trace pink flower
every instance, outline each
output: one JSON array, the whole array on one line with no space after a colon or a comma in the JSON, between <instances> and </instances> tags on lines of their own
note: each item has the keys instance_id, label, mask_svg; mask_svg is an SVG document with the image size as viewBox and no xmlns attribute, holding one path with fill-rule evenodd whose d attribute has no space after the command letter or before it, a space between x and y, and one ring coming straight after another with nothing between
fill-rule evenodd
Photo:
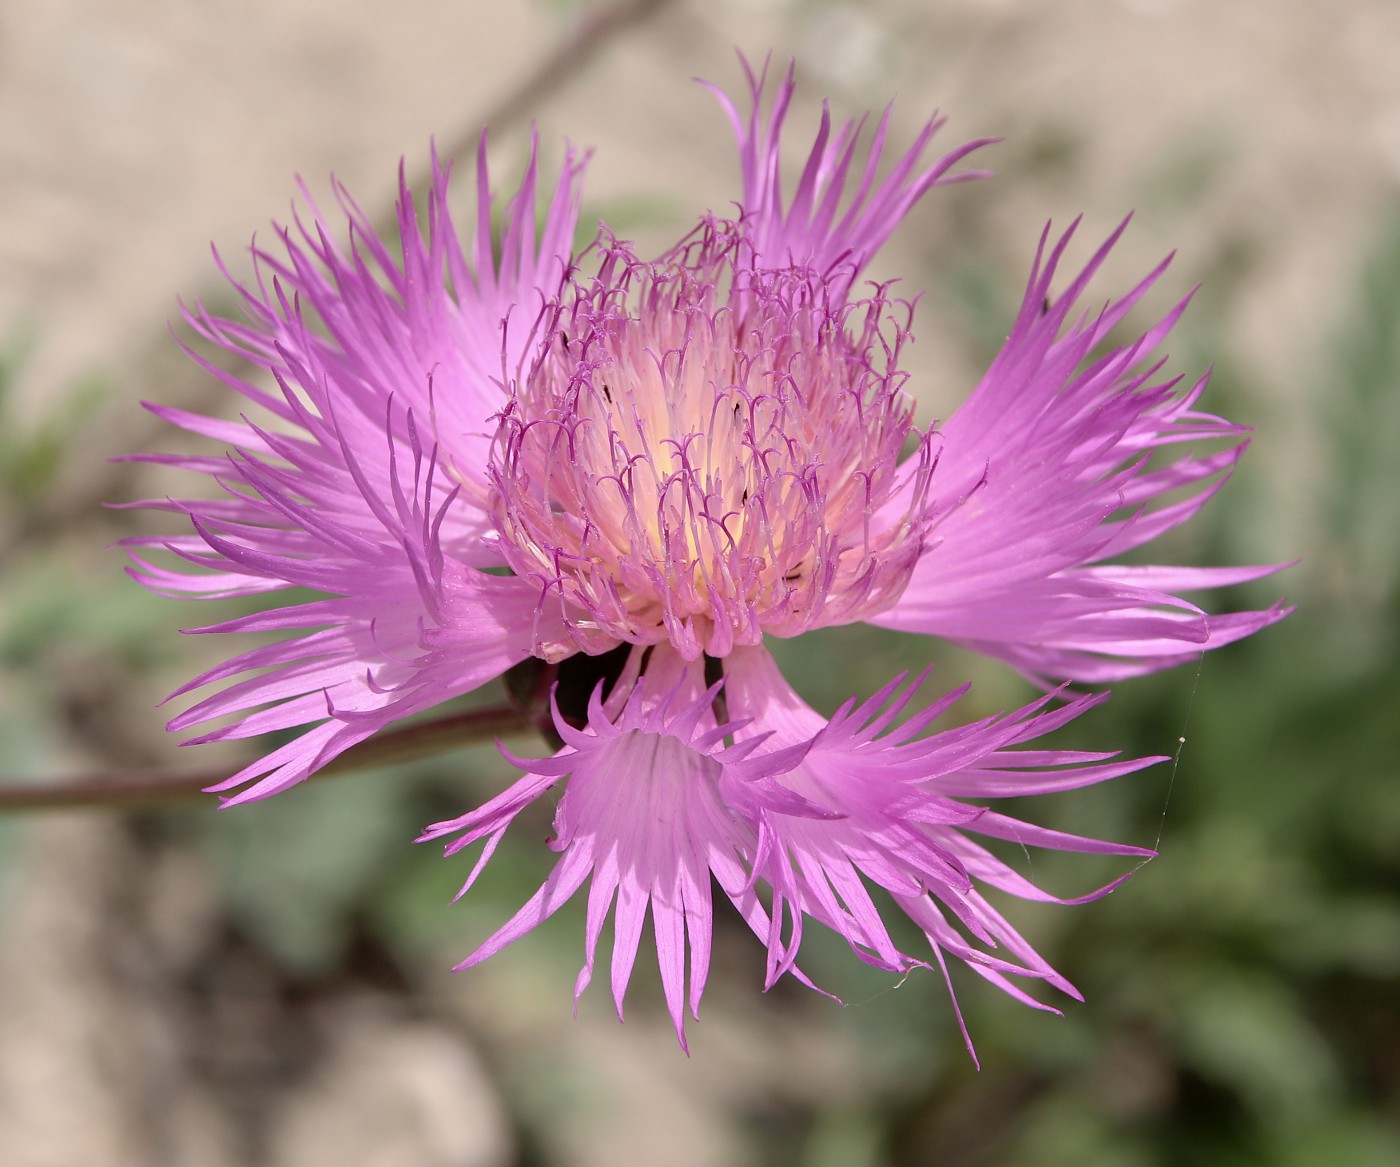
<instances>
[{"instance_id":1,"label":"pink flower","mask_svg":"<svg viewBox=\"0 0 1400 1167\"><path fill-rule=\"evenodd\" d=\"M224 719L195 742L311 727L217 787L238 803L280 792L374 732L533 661L557 687L552 722L563 747L486 805L427 831L454 851L485 839L470 885L519 811L560 786L554 841L560 860L538 893L464 964L489 957L589 884L582 990L591 977L602 923L615 916L611 980L619 1011L649 911L666 999L683 1044L685 1008L698 1009L708 962L714 881L768 948L768 983L796 967L805 921L836 929L863 961L897 972L951 955L1029 1004L1014 975L1074 992L982 896L981 888L1052 900L974 840L979 836L1059 849L1141 856L1149 851L1042 830L986 808L987 800L1074 788L1150 764L1026 745L1098 701L1084 696L1056 707L1053 693L1012 714L928 733L958 693L906 717L915 686L899 680L826 720L807 707L781 676L763 641L856 620L939 636L1002 658L1048 687L1063 679L1096 682L1171 665L1277 621L1283 609L1211 617L1177 594L1260 577L1275 567L1188 569L1107 563L1188 519L1222 483L1244 445L1202 458L1165 456L1177 442L1244 432L1194 408L1205 379L1183 390L1154 354L1185 305L1126 346L1105 339L1163 271L1098 312L1077 307L1118 231L1059 294L1051 290L1072 231L1044 241L1009 339L984 379L948 421L920 434L899 362L914 308L859 278L871 257L926 190L975 175L953 169L979 142L923 163L934 121L881 178L890 117L858 161L858 125L822 125L790 201L779 186L778 140L794 85L790 71L766 115L757 77L747 119L721 94L739 138L744 188L736 221L707 216L675 249L649 262L606 230L575 258L581 165L568 155L536 229L540 178L534 155L494 246L483 138L472 246L464 248L447 208L448 171L436 167L423 223L404 185L399 208L402 255L391 253L343 191L349 248L318 209L280 234L283 256L257 250L257 285L241 288L248 324L187 312L198 334L270 372L272 392L209 367L268 420L229 422L151 406L170 422L230 447L226 458L158 458L210 476L222 496L145 503L190 515L192 535L134 541L169 549L197 570L136 559L135 577L161 593L215 597L308 588L320 595L200 630L291 634L238 655L182 688L218 687L169 724L175 731ZM925 934L928 955L904 954L885 927L873 888Z\"/></svg>"}]
</instances>

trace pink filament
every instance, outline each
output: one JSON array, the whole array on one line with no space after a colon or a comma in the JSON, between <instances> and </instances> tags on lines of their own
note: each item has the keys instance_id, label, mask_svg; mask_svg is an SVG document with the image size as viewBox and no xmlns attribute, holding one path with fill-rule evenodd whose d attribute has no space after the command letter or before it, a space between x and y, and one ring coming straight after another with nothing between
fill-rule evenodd
<instances>
[{"instance_id":1,"label":"pink filament","mask_svg":"<svg viewBox=\"0 0 1400 1167\"><path fill-rule=\"evenodd\" d=\"M895 469L912 417L896 356L907 330L880 289L862 303L834 302L825 281L804 267L768 271L743 263L746 248L730 223L711 220L688 243L655 264L644 264L624 245L604 237L597 280L574 284L560 305L540 317L540 356L519 381L501 418L490 474L498 496L494 515L508 564L569 610L570 642L541 646L547 656L669 640L687 660L760 642L765 633L787 637L817 625L852 621L887 606L901 592L922 546L921 489L909 492L910 506L873 521L905 475L927 476L927 458Z\"/></svg>"}]
</instances>

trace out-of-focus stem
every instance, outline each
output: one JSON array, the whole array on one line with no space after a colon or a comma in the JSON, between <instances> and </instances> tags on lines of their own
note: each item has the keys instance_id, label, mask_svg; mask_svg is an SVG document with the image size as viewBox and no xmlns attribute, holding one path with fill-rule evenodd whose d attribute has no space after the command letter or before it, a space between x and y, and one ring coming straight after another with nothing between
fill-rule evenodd
<instances>
[{"instance_id":1,"label":"out-of-focus stem","mask_svg":"<svg viewBox=\"0 0 1400 1167\"><path fill-rule=\"evenodd\" d=\"M93 777L60 783L32 783L0 782L0 813L73 809L124 809L144 805L156 805L196 796L229 775L221 770L167 774L129 773ZM446 716L388 731L353 747L317 771L313 778L329 777L426 756L500 736L532 731L520 713L507 705Z\"/></svg>"}]
</instances>

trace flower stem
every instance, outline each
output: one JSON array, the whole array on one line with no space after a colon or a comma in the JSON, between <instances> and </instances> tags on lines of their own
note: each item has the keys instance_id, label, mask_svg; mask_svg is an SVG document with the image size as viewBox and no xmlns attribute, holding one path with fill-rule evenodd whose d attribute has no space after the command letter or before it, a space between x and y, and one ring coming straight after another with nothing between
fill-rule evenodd
<instances>
[{"instance_id":1,"label":"flower stem","mask_svg":"<svg viewBox=\"0 0 1400 1167\"><path fill-rule=\"evenodd\" d=\"M112 809L161 804L202 794L205 788L224 779L226 771L203 771L168 774L141 772L101 776L62 783L32 783L0 782L0 813L88 808ZM331 777L376 766L405 761L503 735L530 731L530 725L510 706L498 706L446 716L388 731L354 746L314 773L313 778Z\"/></svg>"}]
</instances>

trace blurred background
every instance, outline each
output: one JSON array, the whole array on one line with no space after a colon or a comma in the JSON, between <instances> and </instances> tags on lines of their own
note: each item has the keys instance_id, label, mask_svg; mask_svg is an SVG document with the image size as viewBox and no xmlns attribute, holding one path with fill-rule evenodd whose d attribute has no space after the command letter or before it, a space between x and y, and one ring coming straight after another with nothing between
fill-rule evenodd
<instances>
[{"instance_id":1,"label":"blurred background","mask_svg":"<svg viewBox=\"0 0 1400 1167\"><path fill-rule=\"evenodd\" d=\"M162 520L101 505L184 488L176 479L108 459L133 450L182 448L136 404L141 398L218 412L234 401L177 353L166 331L180 298L227 302L207 249L211 239L239 273L251 235L287 215L298 172L320 194L334 172L373 216L390 209L399 159L421 174L431 139L453 152L490 120L498 187L514 182L534 120L549 159L568 141L593 150L584 218L658 249L738 195L728 124L693 76L742 90L734 49L799 61L790 145L806 146L823 97L846 116L896 99L896 140L907 140L935 107L951 115L942 145L1000 133L982 160L997 177L930 195L886 249L881 271L922 295L911 362L926 421L952 410L1004 336L1042 226L1084 214L1080 258L1131 209L1137 219L1095 289L1102 300L1180 250L1139 321L1204 285L1169 346L1177 372L1216 368L1207 406L1259 430L1232 485L1162 554L1191 563L1303 560L1299 567L1221 602L1259 606L1283 593L1300 608L1285 624L1170 675L1128 682L1060 742L1178 756L1178 763L1026 809L1026 817L1162 849L1117 895L1082 909L1013 904L1011 917L1088 996L1062 1019L1029 1012L969 975L956 980L983 1069L972 1069L938 977L917 972L900 983L856 965L839 942L813 942L808 970L852 1003L844 1008L791 984L761 994L761 948L734 919L717 925L715 969L688 1060L677 1050L653 971L640 961L623 1027L597 987L570 1016L582 940L579 912L565 912L480 970L448 971L531 892L548 869L547 817L523 822L467 900L449 903L468 866L409 843L421 825L482 801L509 773L490 746L304 786L271 802L220 813L208 797L160 806L0 817L0 1166L5 1167L590 1167L594 1164L1032 1167L1387 1167L1400 1161L1400 819L1397 625L1400 621L1400 8L1391 0L941 0L507 0L490 6L429 0L56 0L0 5L0 777L19 784L129 771L233 767L238 750L176 751L156 703L228 649L176 631L236 611L156 599L125 579L114 541ZM963 718L1029 699L1023 681L925 642L840 630L783 647L823 709L936 657L941 688L975 677ZM1089 890L1113 870L1035 855L1035 878L1066 895Z\"/></svg>"}]
</instances>

